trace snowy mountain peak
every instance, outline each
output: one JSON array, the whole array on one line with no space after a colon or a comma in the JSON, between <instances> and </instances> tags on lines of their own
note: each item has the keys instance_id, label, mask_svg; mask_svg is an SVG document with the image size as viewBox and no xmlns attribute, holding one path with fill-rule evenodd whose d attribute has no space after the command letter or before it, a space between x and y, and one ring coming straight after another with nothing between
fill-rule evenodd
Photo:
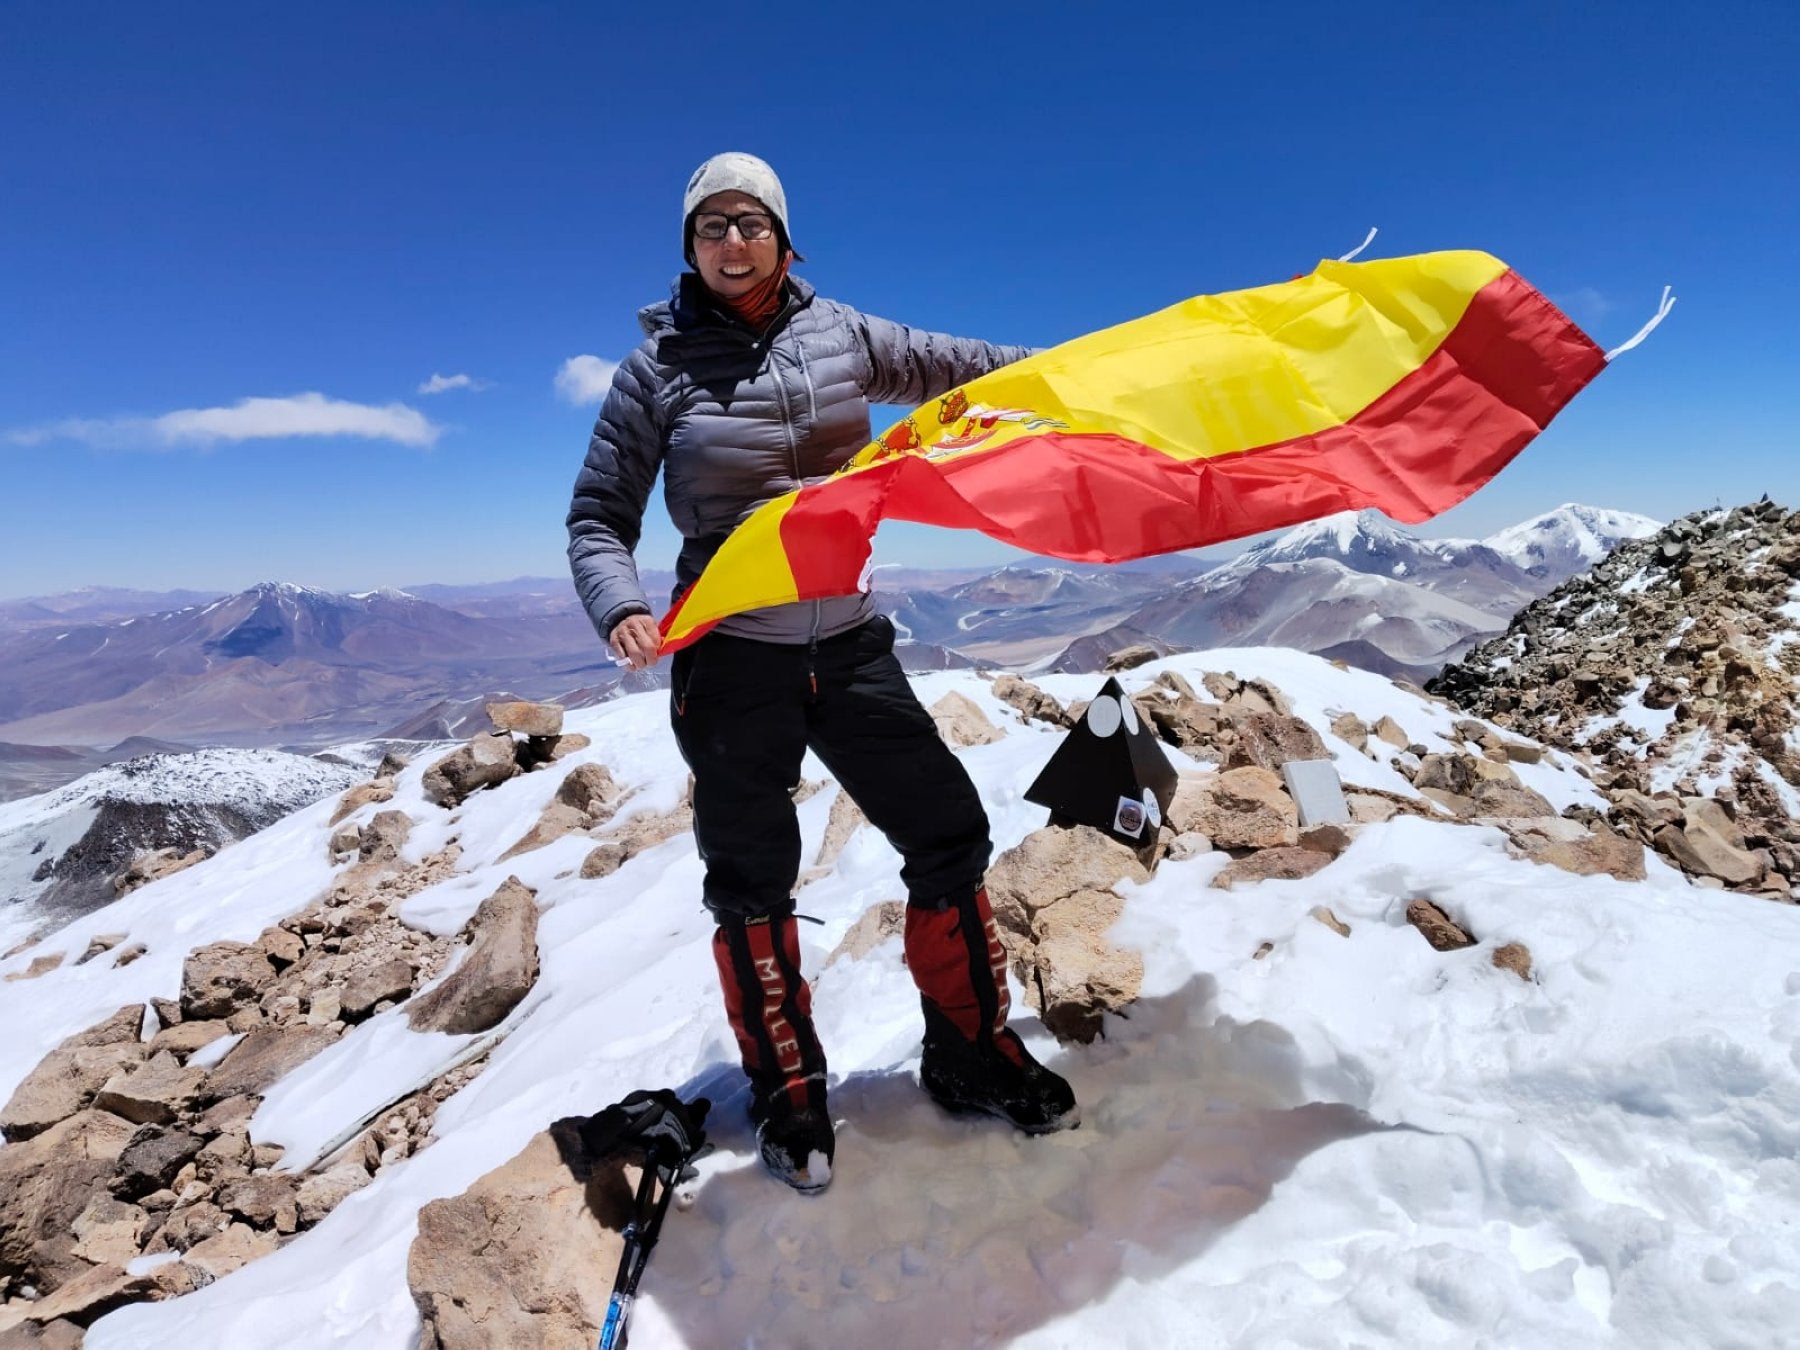
<instances>
[{"instance_id":1,"label":"snowy mountain peak","mask_svg":"<svg viewBox=\"0 0 1800 1350\"><path fill-rule=\"evenodd\" d=\"M1647 537L1661 529L1663 524L1643 515L1567 502L1550 511L1488 536L1482 543L1527 571L1551 567L1570 572L1583 569L1599 561L1625 540Z\"/></svg>"}]
</instances>

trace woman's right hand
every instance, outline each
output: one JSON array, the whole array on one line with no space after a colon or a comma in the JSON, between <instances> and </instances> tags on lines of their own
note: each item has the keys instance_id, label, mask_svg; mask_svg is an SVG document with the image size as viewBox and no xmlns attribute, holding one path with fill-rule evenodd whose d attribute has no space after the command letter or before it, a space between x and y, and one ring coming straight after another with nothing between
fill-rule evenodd
<instances>
[{"instance_id":1,"label":"woman's right hand","mask_svg":"<svg viewBox=\"0 0 1800 1350\"><path fill-rule=\"evenodd\" d=\"M653 665L658 658L661 645L661 633L655 620L645 614L633 614L620 621L611 631L609 645L616 656L631 670L641 670Z\"/></svg>"}]
</instances>

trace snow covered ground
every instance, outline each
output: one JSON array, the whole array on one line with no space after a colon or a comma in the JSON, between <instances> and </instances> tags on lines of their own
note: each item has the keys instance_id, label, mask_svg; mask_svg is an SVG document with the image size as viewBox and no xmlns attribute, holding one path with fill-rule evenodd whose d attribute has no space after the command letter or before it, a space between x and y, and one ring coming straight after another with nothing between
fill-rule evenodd
<instances>
[{"instance_id":1,"label":"snow covered ground","mask_svg":"<svg viewBox=\"0 0 1800 1350\"><path fill-rule=\"evenodd\" d=\"M418 1333L404 1268L420 1205L459 1192L560 1115L593 1111L639 1086L712 1096L714 1140L687 1207L671 1215L634 1311L634 1347L711 1346L1772 1346L1792 1339L1800 1308L1800 909L1692 887L1653 857L1644 883L1582 877L1507 857L1498 831L1408 818L1362 828L1349 851L1317 875L1226 892L1207 888L1222 855L1167 862L1127 899L1114 939L1145 953L1144 997L1093 1046L1062 1049L1023 1014L1032 1048L1072 1080L1085 1110L1080 1130L1036 1140L941 1114L916 1087L918 1004L897 941L823 969L823 959L870 904L901 897L896 854L864 828L828 875L801 890L802 934L841 1132L833 1186L817 1198L789 1193L757 1168L699 906L700 864L686 835L649 850L600 882L574 875L591 841L577 835L499 863L552 795L558 769L519 778L446 814L421 796L422 759L403 775L392 804L418 819L406 852L416 860L456 835L463 873L408 902L409 919L451 930L511 872L539 891L542 975L484 1072L439 1110L436 1140L276 1253L178 1301L124 1307L92 1326L89 1348L408 1350ZM81 955L93 933L127 931L149 951L124 969L74 965L1 989L0 1094L9 1091L51 1044L131 1001L175 994L186 952L221 938L249 939L323 888L330 803L319 803L188 871L157 881L4 964L6 973L51 950ZM1326 737L1347 780L1411 794L1407 781L1324 733L1335 712L1393 716L1414 740L1445 749L1453 713L1368 674L1288 651L1259 649L1179 655L1121 677L1134 690L1165 668L1270 679ZM393 1013L365 1024L269 1095L256 1131L302 1152L458 1051L460 1038L413 1035ZM1012 734L959 753L979 783L1002 850L1044 822L1019 795L1057 744L1056 732L1020 724L975 674L943 671L915 679L925 702L959 689ZM671 806L686 782L657 694L570 714L594 746L566 763L598 760L639 791L628 810ZM1408 902L1428 896L1481 939L1475 948L1439 954L1404 919ZM1558 806L1597 799L1553 754L1521 775ZM832 790L800 805L808 860L823 836ZM1513 941L1531 949L1531 981L1492 965L1493 949ZM1048 677L1039 683L1065 700L1091 696L1100 676ZM1347 939L1310 916L1323 904L1352 929Z\"/></svg>"}]
</instances>

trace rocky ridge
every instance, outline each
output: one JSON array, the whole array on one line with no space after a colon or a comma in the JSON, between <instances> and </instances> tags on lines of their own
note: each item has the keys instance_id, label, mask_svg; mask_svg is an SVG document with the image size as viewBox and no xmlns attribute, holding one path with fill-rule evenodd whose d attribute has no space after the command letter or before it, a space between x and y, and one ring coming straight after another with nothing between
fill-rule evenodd
<instances>
[{"instance_id":1,"label":"rocky ridge","mask_svg":"<svg viewBox=\"0 0 1800 1350\"><path fill-rule=\"evenodd\" d=\"M1800 514L1766 499L1752 505L1684 516L1653 536L1623 544L1591 571L1573 578L1520 613L1505 632L1444 671L1427 687L1496 724L1588 757L1594 778L1611 800L1610 822L1701 882L1788 898L1800 873L1800 669Z\"/></svg>"}]
</instances>

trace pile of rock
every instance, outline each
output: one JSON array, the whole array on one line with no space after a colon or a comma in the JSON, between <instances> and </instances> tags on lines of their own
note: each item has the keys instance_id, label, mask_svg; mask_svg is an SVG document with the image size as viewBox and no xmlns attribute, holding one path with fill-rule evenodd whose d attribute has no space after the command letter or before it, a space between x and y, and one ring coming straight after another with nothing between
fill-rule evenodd
<instances>
[{"instance_id":1,"label":"pile of rock","mask_svg":"<svg viewBox=\"0 0 1800 1350\"><path fill-rule=\"evenodd\" d=\"M485 710L497 731L474 736L463 746L429 767L422 784L428 799L451 810L476 791L503 783L520 773L537 769L591 744L583 734L562 734L563 709L556 705L525 702L489 703Z\"/></svg>"},{"instance_id":2,"label":"pile of rock","mask_svg":"<svg viewBox=\"0 0 1800 1350\"><path fill-rule=\"evenodd\" d=\"M1785 898L1800 875L1800 832L1791 819L1800 800L1800 632L1800 514L1766 500L1749 506L1686 516L1650 538L1624 543L1594 569L1565 583L1520 613L1505 633L1444 670L1430 687L1473 713L1591 758L1594 779L1613 802L1612 822L1699 881Z\"/></svg>"},{"instance_id":3,"label":"pile of rock","mask_svg":"<svg viewBox=\"0 0 1800 1350\"><path fill-rule=\"evenodd\" d=\"M345 820L333 837L333 850L352 860L318 900L247 942L216 942L187 956L178 997L128 1007L57 1045L21 1083L0 1113L8 1145L0 1154L0 1337L12 1324L67 1336L122 1302L171 1297L204 1285L315 1224L382 1170L427 1144L437 1105L480 1069L480 1060L460 1065L395 1101L328 1157L302 1170L280 1171L281 1149L254 1141L248 1124L268 1087L333 1043L351 1026L404 1003L414 1029L463 1033L492 1029L524 998L537 978L536 907L532 892L511 878L484 902L456 940L420 931L400 922L399 903L456 871L456 844L413 864L400 857L412 821L391 809L357 825ZM395 767L344 796L339 817L391 799ZM139 1275L126 1270L137 1258L167 1253L174 1258ZM469 949L451 974L415 998L451 961L459 938ZM117 948L124 935L109 935L82 959Z\"/></svg>"}]
</instances>

